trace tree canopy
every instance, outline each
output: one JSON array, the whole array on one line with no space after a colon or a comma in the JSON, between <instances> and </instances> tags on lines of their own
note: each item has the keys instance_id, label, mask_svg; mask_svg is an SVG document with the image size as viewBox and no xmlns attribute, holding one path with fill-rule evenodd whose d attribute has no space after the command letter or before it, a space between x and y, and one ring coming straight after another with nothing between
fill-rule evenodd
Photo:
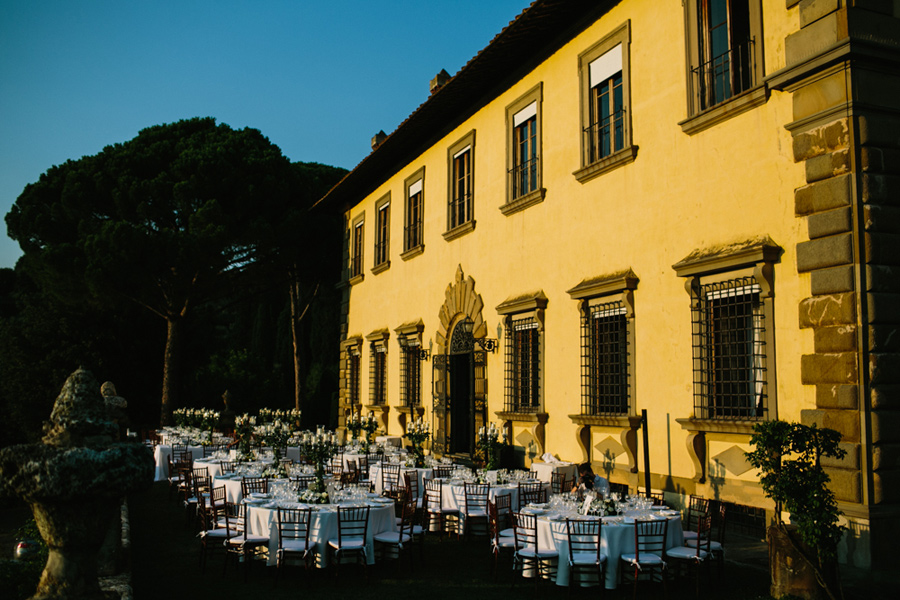
<instances>
[{"instance_id":1,"label":"tree canopy","mask_svg":"<svg viewBox=\"0 0 900 600\"><path fill-rule=\"evenodd\" d=\"M272 244L264 242L291 208L296 177L290 161L256 129L235 130L210 118L197 118L146 128L132 140L104 148L100 153L52 167L36 182L27 186L6 217L9 235L19 242L30 264L30 274L61 301L89 301L116 307L124 297L167 321L162 392L162 422L167 422L177 398L185 319L197 305L229 294L247 268L262 260L261 252L273 252Z\"/></svg>"}]
</instances>

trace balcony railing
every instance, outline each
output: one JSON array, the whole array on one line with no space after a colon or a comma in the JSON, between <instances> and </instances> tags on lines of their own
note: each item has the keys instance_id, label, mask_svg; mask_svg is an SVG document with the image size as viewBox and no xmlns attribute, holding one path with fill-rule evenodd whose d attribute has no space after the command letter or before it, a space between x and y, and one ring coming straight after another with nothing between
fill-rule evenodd
<instances>
[{"instance_id":1,"label":"balcony railing","mask_svg":"<svg viewBox=\"0 0 900 600\"><path fill-rule=\"evenodd\" d=\"M754 40L750 39L692 69L691 85L696 104L697 112L708 109L748 90L755 85Z\"/></svg>"}]
</instances>

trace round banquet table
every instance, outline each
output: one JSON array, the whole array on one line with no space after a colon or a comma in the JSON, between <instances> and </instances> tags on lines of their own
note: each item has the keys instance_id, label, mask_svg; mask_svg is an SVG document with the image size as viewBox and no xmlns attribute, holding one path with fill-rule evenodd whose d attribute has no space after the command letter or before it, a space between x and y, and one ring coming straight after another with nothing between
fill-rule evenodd
<instances>
[{"instance_id":1,"label":"round banquet table","mask_svg":"<svg viewBox=\"0 0 900 600\"><path fill-rule=\"evenodd\" d=\"M601 552L607 556L604 585L606 589L614 589L618 584L620 556L624 554L633 553L635 548L635 527L633 523L625 523L623 517L602 517L603 523L601 530ZM543 549L554 549L559 553L556 581L557 585L569 586L568 541L565 519L553 520L546 515L541 515L537 520L538 546ZM680 514L675 511L666 511L666 516L657 518L668 518L668 526L666 538L666 549L683 545L683 530ZM587 518L579 514L576 518Z\"/></svg>"},{"instance_id":2,"label":"round banquet table","mask_svg":"<svg viewBox=\"0 0 900 600\"><path fill-rule=\"evenodd\" d=\"M154 449L154 457L156 466L155 477L155 481L162 481L167 479L168 466L168 462L172 455L172 445L168 444L157 444ZM203 458L203 446L199 445L192 445L187 447L191 452L194 459Z\"/></svg>"},{"instance_id":3,"label":"round banquet table","mask_svg":"<svg viewBox=\"0 0 900 600\"><path fill-rule=\"evenodd\" d=\"M326 505L313 505L312 522L310 533L310 547L314 549L316 556L316 566L323 568L328 566L330 558L328 550L328 539L336 539L338 534L337 505L330 504ZM268 566L276 565L278 542L277 504L267 503L260 505L249 505L247 517L250 534L269 536ZM386 502L376 499L366 503L371 507L366 538L366 556L368 564L374 564L375 555L373 538L376 534L388 531L397 531L393 501ZM311 505L293 503L285 503L291 507L303 508Z\"/></svg>"}]
</instances>

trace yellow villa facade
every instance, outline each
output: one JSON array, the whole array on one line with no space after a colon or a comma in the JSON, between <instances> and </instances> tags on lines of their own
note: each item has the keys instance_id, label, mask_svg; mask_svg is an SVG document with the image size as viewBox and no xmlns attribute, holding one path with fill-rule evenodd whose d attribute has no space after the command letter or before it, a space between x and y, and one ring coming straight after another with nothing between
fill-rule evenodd
<instances>
[{"instance_id":1,"label":"yellow villa facade","mask_svg":"<svg viewBox=\"0 0 900 600\"><path fill-rule=\"evenodd\" d=\"M453 77L438 75L428 99L389 136L375 136L372 153L319 202L344 214L346 229L341 361L340 424L355 411L377 413L384 433L401 436L410 420L421 417L433 428L432 452L470 459L480 426L493 422L509 434L517 464L527 467L547 453L567 462L590 461L610 481L643 490L648 463L651 487L675 503L697 493L733 503L747 519L762 520L773 505L762 495L757 475L744 458L754 422L767 419L815 422L841 431L848 458L827 466L850 529L841 559L870 566L897 530L898 456L893 412L897 407L893 305L900 283L893 271L894 218L889 198L898 196L898 16L893 2L765 0L633 0L586 2L537 0Z\"/></svg>"}]
</instances>

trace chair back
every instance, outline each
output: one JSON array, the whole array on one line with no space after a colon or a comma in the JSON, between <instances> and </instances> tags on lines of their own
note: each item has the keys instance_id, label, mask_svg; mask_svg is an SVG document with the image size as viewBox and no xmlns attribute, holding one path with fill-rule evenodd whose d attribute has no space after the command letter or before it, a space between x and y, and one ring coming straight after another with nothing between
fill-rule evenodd
<instances>
[{"instance_id":1,"label":"chair back","mask_svg":"<svg viewBox=\"0 0 900 600\"><path fill-rule=\"evenodd\" d=\"M211 490L211 478L207 475L196 475L192 475L193 494L195 498L197 498L199 503L202 504L203 500L202 496L205 494L209 494Z\"/></svg>"},{"instance_id":2,"label":"chair back","mask_svg":"<svg viewBox=\"0 0 900 600\"><path fill-rule=\"evenodd\" d=\"M403 472L403 484L408 492L408 497L413 499L414 503L419 498L418 479L418 472L414 470L409 470Z\"/></svg>"},{"instance_id":3,"label":"chair back","mask_svg":"<svg viewBox=\"0 0 900 600\"><path fill-rule=\"evenodd\" d=\"M602 521L599 519L590 520L572 519L567 519L566 524L568 549L570 562L577 555L591 555L599 564L601 552L601 535Z\"/></svg>"},{"instance_id":4,"label":"chair back","mask_svg":"<svg viewBox=\"0 0 900 600\"><path fill-rule=\"evenodd\" d=\"M357 457L357 461L359 473L359 481L364 481L362 480L369 481L369 465L368 456L364 455L360 455Z\"/></svg>"},{"instance_id":5,"label":"chair back","mask_svg":"<svg viewBox=\"0 0 900 600\"><path fill-rule=\"evenodd\" d=\"M617 493L623 498L629 494L629 486L626 484L609 482L609 487L610 493Z\"/></svg>"},{"instance_id":6,"label":"chair back","mask_svg":"<svg viewBox=\"0 0 900 600\"><path fill-rule=\"evenodd\" d=\"M331 468L330 470L333 477L337 480L339 480L342 474L343 470L343 453L339 452L332 457L331 462Z\"/></svg>"},{"instance_id":7,"label":"chair back","mask_svg":"<svg viewBox=\"0 0 900 600\"><path fill-rule=\"evenodd\" d=\"M367 453L367 462L370 469L374 465L381 463L384 459L384 455L379 453Z\"/></svg>"},{"instance_id":8,"label":"chair back","mask_svg":"<svg viewBox=\"0 0 900 600\"><path fill-rule=\"evenodd\" d=\"M515 514L514 523L514 532L516 548L529 548L536 552L538 551L537 522L537 518L535 515L520 512Z\"/></svg>"},{"instance_id":9,"label":"chair back","mask_svg":"<svg viewBox=\"0 0 900 600\"><path fill-rule=\"evenodd\" d=\"M358 482L360 475L356 460L346 460L346 468L341 475L341 482L345 484L354 484Z\"/></svg>"},{"instance_id":10,"label":"chair back","mask_svg":"<svg viewBox=\"0 0 900 600\"><path fill-rule=\"evenodd\" d=\"M400 467L399 463L391 463L383 462L381 466L382 492L385 495L394 495L398 492L400 473Z\"/></svg>"},{"instance_id":11,"label":"chair back","mask_svg":"<svg viewBox=\"0 0 900 600\"><path fill-rule=\"evenodd\" d=\"M442 481L438 479L425 479L424 505L427 513L440 513L442 510Z\"/></svg>"},{"instance_id":12,"label":"chair back","mask_svg":"<svg viewBox=\"0 0 900 600\"><path fill-rule=\"evenodd\" d=\"M664 492L647 492L646 497L652 500L654 506L665 506Z\"/></svg>"},{"instance_id":13,"label":"chair back","mask_svg":"<svg viewBox=\"0 0 900 600\"><path fill-rule=\"evenodd\" d=\"M362 507L343 507L339 506L337 514L338 518L338 542L339 546L343 547L345 541L353 539L365 541L367 536L368 522L370 507L366 506Z\"/></svg>"},{"instance_id":14,"label":"chair back","mask_svg":"<svg viewBox=\"0 0 900 600\"><path fill-rule=\"evenodd\" d=\"M508 493L506 494L500 494L494 497L493 501L496 507L498 519L501 522L508 522L512 517L512 495Z\"/></svg>"},{"instance_id":15,"label":"chair back","mask_svg":"<svg viewBox=\"0 0 900 600\"><path fill-rule=\"evenodd\" d=\"M286 540L293 540L302 542L304 551L309 550L309 535L311 527L312 517L312 508L296 509L278 508L277 515L277 520L279 532L279 549L283 548L283 542Z\"/></svg>"},{"instance_id":16,"label":"chair back","mask_svg":"<svg viewBox=\"0 0 900 600\"><path fill-rule=\"evenodd\" d=\"M569 492L570 485L564 472L553 472L551 475L551 494L561 494Z\"/></svg>"},{"instance_id":17,"label":"chair back","mask_svg":"<svg viewBox=\"0 0 900 600\"><path fill-rule=\"evenodd\" d=\"M299 493L309 489L309 484L315 482L315 474L303 474L305 475L292 476L288 478L293 490Z\"/></svg>"},{"instance_id":18,"label":"chair back","mask_svg":"<svg viewBox=\"0 0 900 600\"><path fill-rule=\"evenodd\" d=\"M242 495L244 498L248 497L251 493L269 493L269 482L268 478L260 477L243 477L241 485Z\"/></svg>"},{"instance_id":19,"label":"chair back","mask_svg":"<svg viewBox=\"0 0 900 600\"><path fill-rule=\"evenodd\" d=\"M711 537L712 515L701 516L697 525L697 531L698 535L697 539L692 541L690 547L696 549L696 559L701 562L705 557L709 555L711 546Z\"/></svg>"},{"instance_id":20,"label":"chair back","mask_svg":"<svg viewBox=\"0 0 900 600\"><path fill-rule=\"evenodd\" d=\"M663 557L665 553L665 542L667 531L668 519L659 519L661 520L641 521L636 521L634 525L635 529L635 549L634 553L638 564L641 560L641 554L651 554L659 557Z\"/></svg>"},{"instance_id":21,"label":"chair back","mask_svg":"<svg viewBox=\"0 0 900 600\"><path fill-rule=\"evenodd\" d=\"M219 520L225 518L226 504L227 502L225 485L211 488L208 502L198 502L198 514L200 521L201 527L206 530L219 528Z\"/></svg>"},{"instance_id":22,"label":"chair back","mask_svg":"<svg viewBox=\"0 0 900 600\"><path fill-rule=\"evenodd\" d=\"M236 462L232 461L220 461L220 468L222 473L234 473L236 466Z\"/></svg>"},{"instance_id":23,"label":"chair back","mask_svg":"<svg viewBox=\"0 0 900 600\"><path fill-rule=\"evenodd\" d=\"M465 504L465 514L470 515L473 513L482 513L487 516L487 511L489 498L490 484L480 484L467 482L464 484Z\"/></svg>"},{"instance_id":24,"label":"chair back","mask_svg":"<svg viewBox=\"0 0 900 600\"><path fill-rule=\"evenodd\" d=\"M709 514L710 506L710 500L701 496L691 494L688 507L685 530L695 531L700 518Z\"/></svg>"},{"instance_id":25,"label":"chair back","mask_svg":"<svg viewBox=\"0 0 900 600\"><path fill-rule=\"evenodd\" d=\"M451 465L436 465L433 470L435 479L446 479L451 478L454 470L454 467Z\"/></svg>"},{"instance_id":26,"label":"chair back","mask_svg":"<svg viewBox=\"0 0 900 600\"><path fill-rule=\"evenodd\" d=\"M518 502L517 511L520 511L522 507L523 507L530 503L541 503L547 500L540 500L540 496L538 495L543 489L542 483L537 481L528 481L524 482L520 481L518 484Z\"/></svg>"}]
</instances>

